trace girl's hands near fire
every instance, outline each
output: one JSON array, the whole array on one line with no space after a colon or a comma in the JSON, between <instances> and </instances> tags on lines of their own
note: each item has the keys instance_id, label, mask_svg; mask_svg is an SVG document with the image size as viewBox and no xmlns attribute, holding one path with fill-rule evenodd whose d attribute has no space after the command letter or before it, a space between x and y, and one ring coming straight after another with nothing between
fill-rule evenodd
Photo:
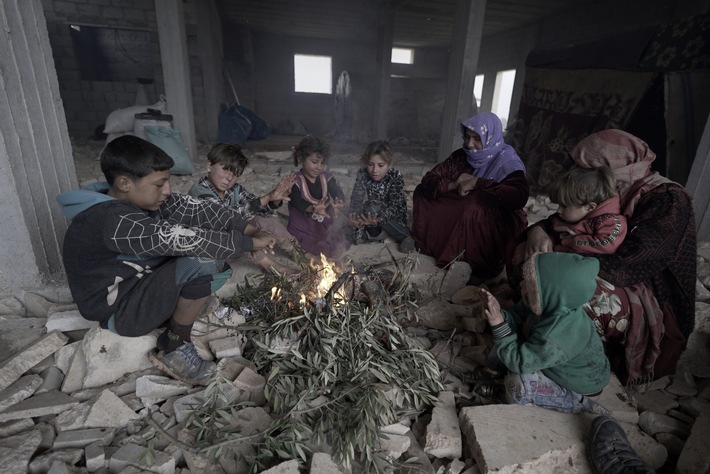
<instances>
[{"instance_id":1,"label":"girl's hands near fire","mask_svg":"<svg viewBox=\"0 0 710 474\"><path fill-rule=\"evenodd\" d=\"M345 205L345 201L337 198L332 201L332 205L336 215L340 213L344 207Z\"/></svg>"},{"instance_id":2,"label":"girl's hands near fire","mask_svg":"<svg viewBox=\"0 0 710 474\"><path fill-rule=\"evenodd\" d=\"M253 246L253 250L262 250L268 253L274 254L274 246L276 242L275 237L271 234L263 230L259 229L252 236Z\"/></svg>"},{"instance_id":3,"label":"girl's hands near fire","mask_svg":"<svg viewBox=\"0 0 710 474\"><path fill-rule=\"evenodd\" d=\"M327 213L327 208L331 203L330 196L326 196L319 200L317 204L312 205L312 214L323 216L325 218L331 218Z\"/></svg>"}]
</instances>

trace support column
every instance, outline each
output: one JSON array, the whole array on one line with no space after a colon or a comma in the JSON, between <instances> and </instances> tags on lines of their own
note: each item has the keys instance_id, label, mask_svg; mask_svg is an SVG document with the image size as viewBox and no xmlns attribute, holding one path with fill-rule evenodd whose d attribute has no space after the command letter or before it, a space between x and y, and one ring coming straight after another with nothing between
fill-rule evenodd
<instances>
[{"instance_id":1,"label":"support column","mask_svg":"<svg viewBox=\"0 0 710 474\"><path fill-rule=\"evenodd\" d=\"M4 218L0 230L0 291L38 287L64 278L61 249L67 223L54 197L61 192L78 187L70 142L41 0L1 0L0 6L0 214Z\"/></svg>"},{"instance_id":2,"label":"support column","mask_svg":"<svg viewBox=\"0 0 710 474\"><path fill-rule=\"evenodd\" d=\"M477 110L473 92L473 87L478 61L481 42L486 0L456 0L455 5L451 52L449 60L448 80L442 120L442 128L439 151L439 157L447 157L453 150L461 147L462 142L459 129L459 123L474 114Z\"/></svg>"},{"instance_id":3,"label":"support column","mask_svg":"<svg viewBox=\"0 0 710 474\"><path fill-rule=\"evenodd\" d=\"M160 48L168 112L174 116L174 122L180 130L188 153L193 160L196 156L196 145L189 63L185 30L183 2L171 0L155 0L155 4Z\"/></svg>"},{"instance_id":4,"label":"support column","mask_svg":"<svg viewBox=\"0 0 710 474\"><path fill-rule=\"evenodd\" d=\"M710 180L710 116L709 116L704 129L691 169L686 186L686 190L693 197L693 206L696 220L697 238L698 241L705 241L710 240L710 188L707 184Z\"/></svg>"},{"instance_id":5,"label":"support column","mask_svg":"<svg viewBox=\"0 0 710 474\"><path fill-rule=\"evenodd\" d=\"M381 10L378 40L377 64L379 73L378 79L378 87L375 106L374 128L373 132L375 135L373 139L383 139L387 138L388 126L388 116L390 97L391 71L391 58L393 42L394 28L394 11L390 2L388 0Z\"/></svg>"},{"instance_id":6,"label":"support column","mask_svg":"<svg viewBox=\"0 0 710 474\"><path fill-rule=\"evenodd\" d=\"M214 0L207 0L196 4L197 35L199 47L200 62L202 66L203 82L205 98L205 114L208 137L202 137L206 142L215 142L218 134L218 118L223 89L223 76L222 72L223 56L222 30L219 15L214 4Z\"/></svg>"}]
</instances>

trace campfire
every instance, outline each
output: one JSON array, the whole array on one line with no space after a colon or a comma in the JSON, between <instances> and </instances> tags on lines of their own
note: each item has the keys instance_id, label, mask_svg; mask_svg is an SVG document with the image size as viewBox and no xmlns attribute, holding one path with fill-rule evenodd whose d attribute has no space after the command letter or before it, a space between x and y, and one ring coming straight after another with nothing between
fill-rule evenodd
<instances>
[{"instance_id":1,"label":"campfire","mask_svg":"<svg viewBox=\"0 0 710 474\"><path fill-rule=\"evenodd\" d=\"M356 457L368 472L384 472L393 461L379 448L380 428L408 416L413 416L434 404L441 386L439 368L432 355L415 344L400 324L417 307L416 294L407 283L415 262L408 258L387 264L395 271L383 267L359 266L353 262L337 265L323 256L302 266L302 272L295 278L278 275L264 275L238 289L231 303L248 320L243 330L250 342L243 355L252 361L267 381L264 392L272 417L272 427L261 439L254 466L259 469L270 467L288 459L307 461L309 444L325 442L332 446L334 459L346 469L352 466ZM197 437L203 446L240 436L225 419L213 426L226 426ZM205 417L227 416L228 409L212 415L205 409Z\"/></svg>"}]
</instances>

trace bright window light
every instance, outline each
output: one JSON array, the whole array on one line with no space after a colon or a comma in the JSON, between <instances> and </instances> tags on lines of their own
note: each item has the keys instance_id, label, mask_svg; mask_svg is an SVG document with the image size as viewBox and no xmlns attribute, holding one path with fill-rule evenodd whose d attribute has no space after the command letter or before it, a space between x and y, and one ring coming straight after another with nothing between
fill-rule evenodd
<instances>
[{"instance_id":1,"label":"bright window light","mask_svg":"<svg viewBox=\"0 0 710 474\"><path fill-rule=\"evenodd\" d=\"M298 55L294 55L294 70L295 92L317 93L332 94L332 61L330 56Z\"/></svg>"},{"instance_id":2,"label":"bright window light","mask_svg":"<svg viewBox=\"0 0 710 474\"><path fill-rule=\"evenodd\" d=\"M475 75L473 90L474 97L476 101L477 107L480 108L481 104L482 90L483 92L484 75L483 74L479 75Z\"/></svg>"},{"instance_id":3,"label":"bright window light","mask_svg":"<svg viewBox=\"0 0 710 474\"><path fill-rule=\"evenodd\" d=\"M492 106L492 112L496 114L501 120L504 129L507 125L507 122L509 117L512 95L516 72L515 70L497 71Z\"/></svg>"},{"instance_id":4,"label":"bright window light","mask_svg":"<svg viewBox=\"0 0 710 474\"><path fill-rule=\"evenodd\" d=\"M392 48L391 61L392 63L405 64L413 64L413 50L406 48Z\"/></svg>"}]
</instances>

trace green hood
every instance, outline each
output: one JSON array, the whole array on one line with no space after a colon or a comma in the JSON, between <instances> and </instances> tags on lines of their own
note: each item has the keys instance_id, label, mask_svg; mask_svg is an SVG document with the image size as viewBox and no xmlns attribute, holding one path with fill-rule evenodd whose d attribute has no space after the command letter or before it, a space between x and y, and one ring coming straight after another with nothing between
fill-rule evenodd
<instances>
[{"instance_id":1,"label":"green hood","mask_svg":"<svg viewBox=\"0 0 710 474\"><path fill-rule=\"evenodd\" d=\"M539 253L533 255L523 266L523 285L528 297L530 309L537 315L550 315L567 312L581 306L590 300L596 290L596 283L595 278L599 271L599 263L597 259L570 253Z\"/></svg>"}]
</instances>

